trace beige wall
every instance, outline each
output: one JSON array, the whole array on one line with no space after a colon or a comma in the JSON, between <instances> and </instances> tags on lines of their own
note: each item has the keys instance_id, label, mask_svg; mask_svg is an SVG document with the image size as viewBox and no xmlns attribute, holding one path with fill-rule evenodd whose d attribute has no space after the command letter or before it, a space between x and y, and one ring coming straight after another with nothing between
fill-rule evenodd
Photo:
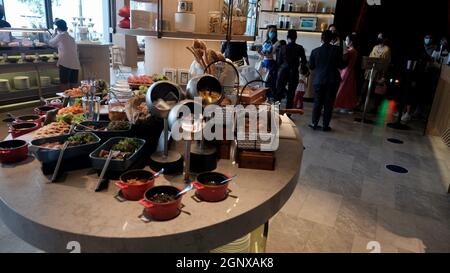
<instances>
[{"instance_id":1,"label":"beige wall","mask_svg":"<svg viewBox=\"0 0 450 273\"><path fill-rule=\"evenodd\" d=\"M145 73L151 75L157 73L162 73L164 68L185 69L189 69L191 64L194 60L192 55L186 48L187 46L191 46L193 41L191 40L165 39L157 39L148 37L145 41L146 45L145 58ZM207 41L208 48L219 50L220 46L220 42Z\"/></svg>"}]
</instances>

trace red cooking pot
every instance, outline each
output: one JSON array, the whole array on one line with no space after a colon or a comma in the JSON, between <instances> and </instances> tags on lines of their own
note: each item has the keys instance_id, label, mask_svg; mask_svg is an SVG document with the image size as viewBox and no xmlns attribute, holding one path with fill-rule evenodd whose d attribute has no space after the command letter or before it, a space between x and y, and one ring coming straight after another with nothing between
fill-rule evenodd
<instances>
[{"instance_id":1,"label":"red cooking pot","mask_svg":"<svg viewBox=\"0 0 450 273\"><path fill-rule=\"evenodd\" d=\"M196 189L196 196L202 200L208 202L218 202L223 200L227 198L228 192L228 188L229 182L221 183L221 182L226 180L230 178L230 177L224 174L213 172L202 173L202 174L198 175L196 181L192 183Z\"/></svg>"},{"instance_id":2,"label":"red cooking pot","mask_svg":"<svg viewBox=\"0 0 450 273\"><path fill-rule=\"evenodd\" d=\"M34 111L37 115L44 116L49 112L52 111L59 109L58 108L51 106L41 106L43 107L38 107L34 109Z\"/></svg>"},{"instance_id":3,"label":"red cooking pot","mask_svg":"<svg viewBox=\"0 0 450 273\"><path fill-rule=\"evenodd\" d=\"M7 140L9 141L4 141L0 142L0 162L3 164L11 164L20 162L26 160L28 157L28 144L26 141L22 140Z\"/></svg>"},{"instance_id":4,"label":"red cooking pot","mask_svg":"<svg viewBox=\"0 0 450 273\"><path fill-rule=\"evenodd\" d=\"M181 205L182 195L176 197L180 191L178 188L170 186L158 186L150 189L145 192L144 199L140 200L140 204L144 206L144 215L145 215L153 220L160 221L164 221L172 219L178 216L181 212ZM164 198L160 200L155 200L156 197L161 195L170 196L170 200L163 200Z\"/></svg>"},{"instance_id":5,"label":"red cooking pot","mask_svg":"<svg viewBox=\"0 0 450 273\"><path fill-rule=\"evenodd\" d=\"M40 128L40 124L27 122L26 123L22 123L12 124L9 131L13 138L16 138L34 131Z\"/></svg>"},{"instance_id":6,"label":"red cooking pot","mask_svg":"<svg viewBox=\"0 0 450 273\"><path fill-rule=\"evenodd\" d=\"M154 186L155 180L158 176L155 177L155 172L152 170L148 171L144 170L132 170L125 173L120 177L120 181L116 182L115 184L121 191L124 198L131 201L138 201L143 198L146 191ZM133 184L128 181L133 179L142 180L146 181L146 183L139 183Z\"/></svg>"},{"instance_id":7,"label":"red cooking pot","mask_svg":"<svg viewBox=\"0 0 450 273\"><path fill-rule=\"evenodd\" d=\"M16 118L15 123L19 124L20 123L35 123L39 125L40 125L45 121L45 117L44 116L36 115L24 115L26 116L21 116Z\"/></svg>"}]
</instances>

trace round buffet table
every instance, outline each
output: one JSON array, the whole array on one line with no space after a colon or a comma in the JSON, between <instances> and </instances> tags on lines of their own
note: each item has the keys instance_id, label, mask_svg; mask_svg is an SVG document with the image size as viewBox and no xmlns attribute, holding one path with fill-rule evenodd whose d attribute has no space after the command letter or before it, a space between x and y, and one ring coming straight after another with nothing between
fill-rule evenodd
<instances>
[{"instance_id":1,"label":"round buffet table","mask_svg":"<svg viewBox=\"0 0 450 273\"><path fill-rule=\"evenodd\" d=\"M63 174L58 183L49 184L49 178L42 174L40 163L31 156L27 161L17 165L3 165L0 169L0 216L11 231L28 243L46 252L67 252L68 243L74 241L79 243L83 252L206 252L231 242L251 232L265 223L278 212L291 196L297 184L303 152L303 145L297 129L294 126L295 136L288 139L281 139L279 149L276 153L276 171L268 171L241 169L227 160L221 160L216 171L229 174L237 174L238 178L230 184L231 194L225 201L216 203L196 202L193 197L195 192L191 191L183 197L183 212L175 219L164 222L146 222L141 219L143 208L138 202L120 202L115 197L118 191L111 180L107 190L99 193L94 192L98 178L97 173L89 169L81 170ZM182 181L181 177L172 177L164 176L156 180L156 185L169 184L181 187L185 184L173 181Z\"/></svg>"}]
</instances>

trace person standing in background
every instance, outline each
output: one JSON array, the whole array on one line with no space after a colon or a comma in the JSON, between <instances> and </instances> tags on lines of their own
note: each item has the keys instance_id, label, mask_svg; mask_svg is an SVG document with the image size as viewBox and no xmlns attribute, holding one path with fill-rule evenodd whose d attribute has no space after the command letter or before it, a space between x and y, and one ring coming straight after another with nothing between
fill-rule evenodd
<instances>
[{"instance_id":1,"label":"person standing in background","mask_svg":"<svg viewBox=\"0 0 450 273\"><path fill-rule=\"evenodd\" d=\"M348 66L341 71L341 76L342 80L336 99L335 107L346 111L350 111L354 109L357 105L358 101L356 87L357 87L356 78L356 71L355 71L358 58L358 53L356 49L357 45L357 38L355 34L350 34L352 35L347 36L345 43L346 48L347 48L345 57L347 65Z\"/></svg>"},{"instance_id":2,"label":"person standing in background","mask_svg":"<svg viewBox=\"0 0 450 273\"><path fill-rule=\"evenodd\" d=\"M5 10L3 5L0 5L0 28L11 28L10 22L9 24L5 19Z\"/></svg>"},{"instance_id":3,"label":"person standing in background","mask_svg":"<svg viewBox=\"0 0 450 273\"><path fill-rule=\"evenodd\" d=\"M297 37L297 31L291 29L288 31L287 38L288 40L286 45L280 46L279 54L277 59L279 67L277 82L277 93L275 99L280 102L285 94L287 98L286 109L292 109L294 106L294 99L296 90L299 83L299 67L302 75L307 75L309 71L307 67L307 62L304 47L296 43ZM289 88L286 90L286 85Z\"/></svg>"},{"instance_id":4,"label":"person standing in background","mask_svg":"<svg viewBox=\"0 0 450 273\"><path fill-rule=\"evenodd\" d=\"M333 24L331 24L328 28L328 30L332 32L333 36L331 43L331 44L336 46L343 47L343 44L336 26Z\"/></svg>"},{"instance_id":5,"label":"person standing in background","mask_svg":"<svg viewBox=\"0 0 450 273\"><path fill-rule=\"evenodd\" d=\"M268 97L272 99L275 97L277 84L276 84L278 73L278 69L276 59L278 48L280 44L278 40L277 30L277 26L271 25L273 26L268 26L267 38L263 45L261 50L259 53L263 58L262 64L262 68L267 72L267 76L264 78L267 83L266 87L270 88L269 89Z\"/></svg>"},{"instance_id":6,"label":"person standing in background","mask_svg":"<svg viewBox=\"0 0 450 273\"><path fill-rule=\"evenodd\" d=\"M383 33L379 33L377 40L377 45L373 49L369 57L374 58L381 59L388 63L391 63L392 54L391 49L387 44L388 40ZM369 83L370 79L370 70L366 70L365 77L365 82L363 86L360 99L357 107L360 112L364 106L368 90ZM378 72L374 80L374 84L370 93L374 91L377 85L385 83L385 76L383 72Z\"/></svg>"},{"instance_id":7,"label":"person standing in background","mask_svg":"<svg viewBox=\"0 0 450 273\"><path fill-rule=\"evenodd\" d=\"M332 118L333 108L335 101L337 92L339 88L341 80L340 69L344 68L343 55L341 48L331 44L333 37L332 31L327 30L322 33L322 46L313 50L310 59L310 68L315 71L313 83L315 94L312 122L309 126L315 130L319 128L318 124L320 120L322 109L324 109L323 124L323 131L327 132L331 130L330 123Z\"/></svg>"},{"instance_id":8,"label":"person standing in background","mask_svg":"<svg viewBox=\"0 0 450 273\"><path fill-rule=\"evenodd\" d=\"M247 65L249 65L249 59L247 49L247 42L243 41L226 41L222 43L221 51L225 57L233 62L242 62Z\"/></svg>"},{"instance_id":9,"label":"person standing in background","mask_svg":"<svg viewBox=\"0 0 450 273\"><path fill-rule=\"evenodd\" d=\"M5 20L5 13L4 6L2 5L0 5L0 28L11 28L11 25ZM0 34L0 42L4 43L8 43L12 41L13 39L11 33L5 32L1 33Z\"/></svg>"},{"instance_id":10,"label":"person standing in background","mask_svg":"<svg viewBox=\"0 0 450 273\"><path fill-rule=\"evenodd\" d=\"M81 67L79 60L77 45L73 37L72 38L68 32L67 24L64 20L58 19L54 23L56 27L55 32L52 38L49 42L50 46L58 49L58 53L59 57L57 64L59 71L61 86L62 91L78 86L79 82L78 79L79 71Z\"/></svg>"}]
</instances>

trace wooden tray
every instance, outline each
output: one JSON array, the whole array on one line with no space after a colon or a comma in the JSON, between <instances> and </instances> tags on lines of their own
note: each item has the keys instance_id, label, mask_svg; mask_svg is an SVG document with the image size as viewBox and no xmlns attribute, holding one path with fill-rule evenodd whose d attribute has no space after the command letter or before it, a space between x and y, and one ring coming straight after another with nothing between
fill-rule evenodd
<instances>
[{"instance_id":1,"label":"wooden tray","mask_svg":"<svg viewBox=\"0 0 450 273\"><path fill-rule=\"evenodd\" d=\"M275 171L275 160L276 160L274 152L265 152L255 151L239 150L239 168L253 169L264 170Z\"/></svg>"}]
</instances>

